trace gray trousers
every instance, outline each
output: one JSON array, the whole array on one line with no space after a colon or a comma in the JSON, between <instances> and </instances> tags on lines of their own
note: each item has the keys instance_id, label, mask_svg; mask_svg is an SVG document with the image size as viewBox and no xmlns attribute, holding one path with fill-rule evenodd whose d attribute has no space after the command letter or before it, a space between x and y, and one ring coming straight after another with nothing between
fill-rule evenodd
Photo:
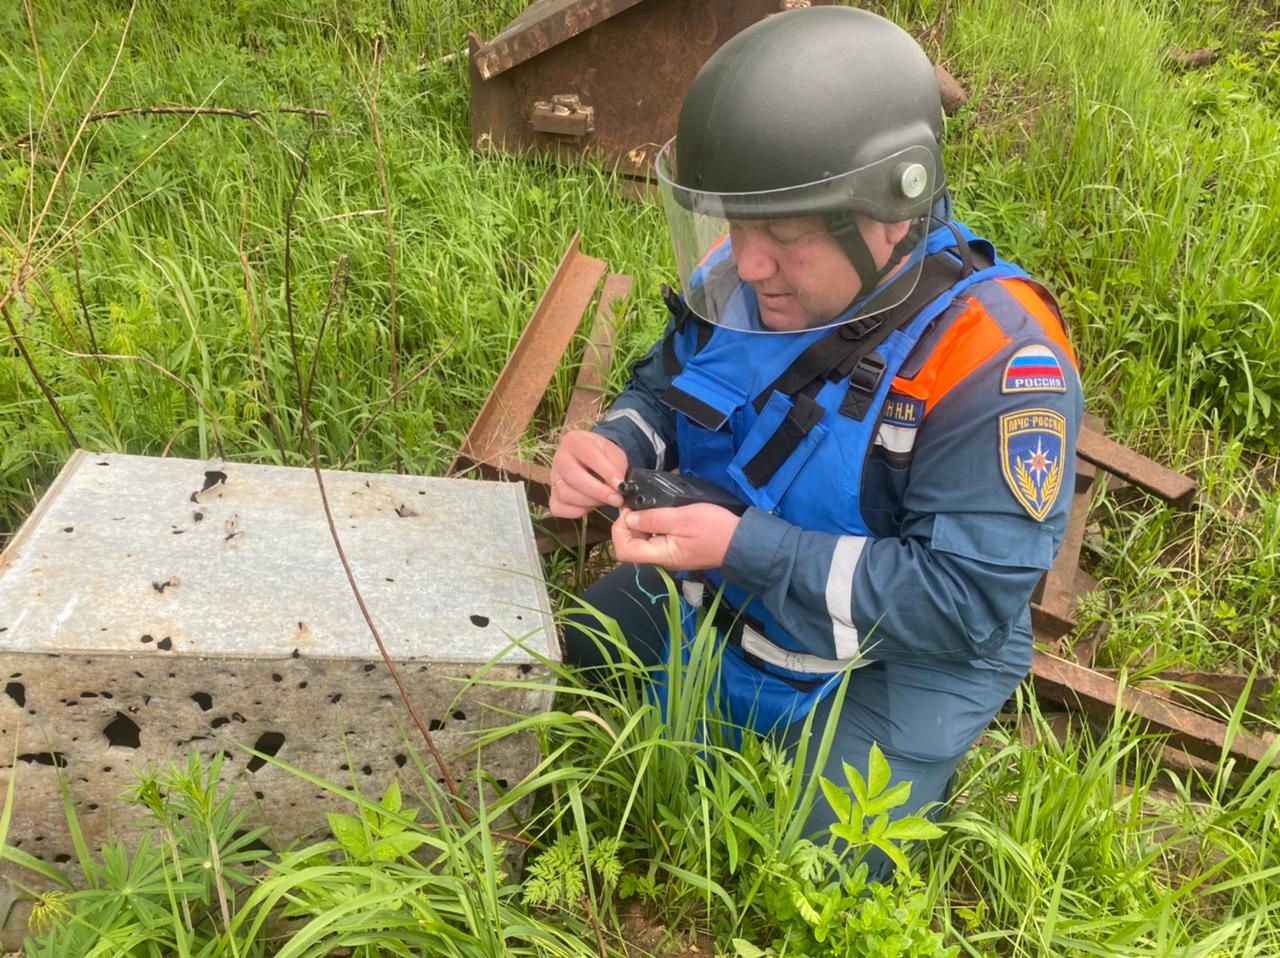
<instances>
[{"instance_id":1,"label":"gray trousers","mask_svg":"<svg viewBox=\"0 0 1280 958\"><path fill-rule=\"evenodd\" d=\"M833 716L834 696L830 696L815 709L812 731L816 737L830 720L836 722L832 745L820 775L841 787L847 782L841 763L848 763L867 778L871 743L877 743L891 765L893 783L911 781L910 800L892 813L895 818L918 813L927 804L945 801L953 775L968 749L1022 678L1014 673L960 668L964 681L953 681L956 667L873 663L852 672L842 708ZM588 588L582 599L595 610L616 620L629 646L643 664L654 667L666 661L668 591L658 574L652 567L622 565ZM564 633L566 661L589 672L604 665L611 652L592 633L600 628L595 617L578 613L568 618ZM807 834L816 841L824 841L826 829L835 822L835 814L820 792L807 822ZM892 864L876 851L868 858L872 879L883 880L892 873ZM805 723L799 721L775 734L793 753ZM807 749L805 777L813 776L816 749Z\"/></svg>"}]
</instances>

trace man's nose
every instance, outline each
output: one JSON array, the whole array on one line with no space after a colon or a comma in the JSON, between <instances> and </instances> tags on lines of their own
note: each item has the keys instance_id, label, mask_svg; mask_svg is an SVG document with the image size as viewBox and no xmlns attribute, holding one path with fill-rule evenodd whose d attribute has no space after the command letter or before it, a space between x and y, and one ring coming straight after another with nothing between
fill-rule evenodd
<instances>
[{"instance_id":1,"label":"man's nose","mask_svg":"<svg viewBox=\"0 0 1280 958\"><path fill-rule=\"evenodd\" d=\"M732 239L732 252L739 276L744 282L757 282L770 278L777 271L777 263L770 242L757 231L743 230L734 232Z\"/></svg>"}]
</instances>

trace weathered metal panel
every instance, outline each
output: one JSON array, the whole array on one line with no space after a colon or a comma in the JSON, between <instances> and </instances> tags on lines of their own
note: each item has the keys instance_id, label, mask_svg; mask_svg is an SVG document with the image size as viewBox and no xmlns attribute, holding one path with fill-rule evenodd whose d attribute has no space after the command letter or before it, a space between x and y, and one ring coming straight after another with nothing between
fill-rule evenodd
<instances>
[{"instance_id":1,"label":"weathered metal panel","mask_svg":"<svg viewBox=\"0 0 1280 958\"><path fill-rule=\"evenodd\" d=\"M482 152L492 149L546 152L567 161L593 154L617 165L624 173L648 177L657 148L674 134L680 105L697 70L728 38L785 6L780 0L581 0L540 0L489 44L471 37L471 98L473 147ZM556 96L576 96L583 107L592 109L591 131L573 135L583 124L573 125L568 133L536 131L533 117L538 103L550 104Z\"/></svg>"},{"instance_id":2,"label":"weathered metal panel","mask_svg":"<svg viewBox=\"0 0 1280 958\"><path fill-rule=\"evenodd\" d=\"M199 461L76 453L0 559L0 792L16 774L17 798L8 841L51 862L72 854L57 779L64 774L88 845L99 848L108 832L127 838L143 816L119 801L144 767L182 761L190 750L228 753L223 774L281 843L324 824L323 811L341 808L343 801L268 763L255 762L241 746L256 746L326 778L378 796L405 766L416 779L410 749L426 754L357 607L336 554L312 470L240 464L209 468ZM547 683L532 684L547 674L542 658L559 659L558 646L522 486L509 483L325 472L325 487L343 547L373 617L417 707L458 779L468 778L476 732L550 707ZM537 762L537 744L522 736L485 749L485 769L514 784ZM0 877L0 939L22 924L4 866Z\"/></svg>"}]
</instances>

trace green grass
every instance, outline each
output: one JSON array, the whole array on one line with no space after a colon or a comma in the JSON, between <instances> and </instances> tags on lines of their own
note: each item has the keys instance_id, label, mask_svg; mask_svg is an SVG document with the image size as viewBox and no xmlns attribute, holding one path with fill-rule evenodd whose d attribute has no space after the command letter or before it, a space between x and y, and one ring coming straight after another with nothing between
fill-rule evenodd
<instances>
[{"instance_id":1,"label":"green grass","mask_svg":"<svg viewBox=\"0 0 1280 958\"><path fill-rule=\"evenodd\" d=\"M305 464L296 372L310 379L310 415L324 465L440 474L447 465L574 232L585 251L634 276L612 386L664 322L657 289L674 274L659 210L623 199L609 170L470 152L466 63L466 31L492 37L524 4L325 2L140 4L126 30L126 4L11 3L0 12L0 307L82 446L128 452ZM1050 0L923 2L877 5L916 32L938 24L932 53L962 79L973 99L948 125L947 164L961 217L1058 291L1081 360L1088 404L1117 439L1201 480L1199 508L1184 515L1127 488L1098 492L1083 561L1104 586L1084 607L1082 632L1103 632L1101 664L1275 673L1280 662L1280 280L1280 15L1262 3ZM798 955L822 908L853 914L866 893L824 887L820 854L797 841L786 810L803 800L778 755L710 749L693 693L683 732L662 737L634 681L624 695L580 692L573 708L531 721L549 759L510 799L537 794L541 817L531 824L559 892L535 907L507 875L484 828L434 833L368 799L352 810L365 827L408 829L449 867L379 866L340 841L274 863L280 880L237 900L235 934L206 889L165 891L151 932L180 935L183 894L208 906L210 954L267 953L247 930L285 900L307 921L348 901L330 928L288 953L322 954L340 939L400 952L596 954L592 920L564 882L579 880L611 945L622 934L617 892L643 902L676 927L714 931L721 949L747 956L783 941ZM1122 720L1059 745L1027 702L1030 742L1000 731L969 762L960 806L918 866L925 885L894 890L890 908L922 899L947 943L973 955L1267 955L1280 953L1276 772L1177 778L1156 768L1149 743ZM71 443L6 325L0 336L0 547L71 452ZM264 110L256 121L226 116L124 116L78 127L84 113L171 104ZM1167 49L1218 48L1213 65L1187 72L1169 66ZM174 859L160 833L142 864L161 882ZM571 381L560 374L540 422L557 422ZM425 783L404 801L430 809L443 799ZM546 455L546 435L528 437L525 453ZM325 311L341 264L341 305ZM276 111L287 106L326 111L321 119ZM1274 716L1232 719L1275 731Z\"/></svg>"}]
</instances>

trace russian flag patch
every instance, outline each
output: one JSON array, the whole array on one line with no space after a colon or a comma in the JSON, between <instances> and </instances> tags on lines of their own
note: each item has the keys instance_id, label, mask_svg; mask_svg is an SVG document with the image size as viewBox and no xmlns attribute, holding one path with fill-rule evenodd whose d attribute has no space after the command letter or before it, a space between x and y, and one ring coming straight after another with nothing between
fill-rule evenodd
<instances>
[{"instance_id":1,"label":"russian flag patch","mask_svg":"<svg viewBox=\"0 0 1280 958\"><path fill-rule=\"evenodd\" d=\"M1005 394L1031 392L1066 392L1066 384L1061 364L1051 349L1043 345L1035 345L1022 348L1012 357L1006 366L1002 382L1001 392Z\"/></svg>"}]
</instances>

